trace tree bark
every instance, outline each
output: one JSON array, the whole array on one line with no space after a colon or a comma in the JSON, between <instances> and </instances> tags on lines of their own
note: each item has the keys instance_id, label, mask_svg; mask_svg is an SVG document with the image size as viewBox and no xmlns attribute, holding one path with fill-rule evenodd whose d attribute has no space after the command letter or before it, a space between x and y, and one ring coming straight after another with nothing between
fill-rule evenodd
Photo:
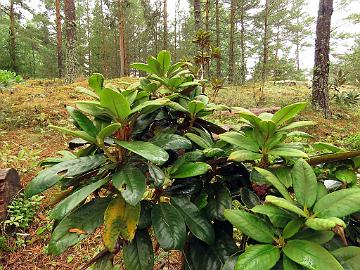
<instances>
[{"instance_id":1,"label":"tree bark","mask_svg":"<svg viewBox=\"0 0 360 270\"><path fill-rule=\"evenodd\" d=\"M124 0L118 0L118 4L119 28L119 39L120 59L120 76L122 77L128 75L127 66L126 52L125 39L125 24L124 5Z\"/></svg>"},{"instance_id":2,"label":"tree bark","mask_svg":"<svg viewBox=\"0 0 360 270\"><path fill-rule=\"evenodd\" d=\"M201 28L201 1L199 0L194 0L194 9L195 25L195 32L199 31Z\"/></svg>"},{"instance_id":3,"label":"tree bark","mask_svg":"<svg viewBox=\"0 0 360 270\"><path fill-rule=\"evenodd\" d=\"M326 118L330 116L329 99L328 81L329 77L329 69L330 63L329 59L330 45L331 19L333 11L333 0L319 0L319 7L316 31L315 52L315 60L313 76L312 93L312 105L317 109L321 109L323 112Z\"/></svg>"},{"instance_id":4,"label":"tree bark","mask_svg":"<svg viewBox=\"0 0 360 270\"><path fill-rule=\"evenodd\" d=\"M10 57L11 61L10 66L13 71L18 72L18 69L16 61L16 40L15 21L14 4L14 0L11 0L10 3L9 13L10 23L9 29L10 37L10 47L9 53L10 51Z\"/></svg>"},{"instance_id":5,"label":"tree bark","mask_svg":"<svg viewBox=\"0 0 360 270\"><path fill-rule=\"evenodd\" d=\"M240 34L240 42L241 58L240 77L240 83L243 84L245 83L246 79L246 58L245 35L245 5L244 0L243 0L241 5L240 16L240 23L241 27Z\"/></svg>"},{"instance_id":6,"label":"tree bark","mask_svg":"<svg viewBox=\"0 0 360 270\"><path fill-rule=\"evenodd\" d=\"M208 32L209 30L209 17L210 1L208 0L206 0L205 5L205 31Z\"/></svg>"},{"instance_id":7,"label":"tree bark","mask_svg":"<svg viewBox=\"0 0 360 270\"><path fill-rule=\"evenodd\" d=\"M91 58L91 50L90 39L91 33L90 16L90 11L89 0L86 0L86 9L87 27L87 50L88 69L88 75L90 76L92 72L92 66L91 68L92 63Z\"/></svg>"},{"instance_id":8,"label":"tree bark","mask_svg":"<svg viewBox=\"0 0 360 270\"><path fill-rule=\"evenodd\" d=\"M266 0L265 4L264 15L264 26L263 45L263 59L261 76L263 87L264 87L265 82L267 79L267 75L268 55L268 38L269 11L269 0Z\"/></svg>"},{"instance_id":9,"label":"tree bark","mask_svg":"<svg viewBox=\"0 0 360 270\"><path fill-rule=\"evenodd\" d=\"M216 25L216 47L220 48L220 15L219 0L216 0L215 5L215 9L216 9L215 13ZM219 79L221 76L221 65L219 57L217 60L216 58L216 75Z\"/></svg>"},{"instance_id":10,"label":"tree bark","mask_svg":"<svg viewBox=\"0 0 360 270\"><path fill-rule=\"evenodd\" d=\"M69 84L74 82L77 75L77 63L75 46L76 30L76 24L75 5L74 0L64 0L65 17L66 37L66 51L65 74L65 83Z\"/></svg>"},{"instance_id":11,"label":"tree bark","mask_svg":"<svg viewBox=\"0 0 360 270\"><path fill-rule=\"evenodd\" d=\"M167 50L168 46L168 19L167 4L167 0L164 0L163 5L163 26L164 30L163 37L163 49L166 50Z\"/></svg>"},{"instance_id":12,"label":"tree bark","mask_svg":"<svg viewBox=\"0 0 360 270\"><path fill-rule=\"evenodd\" d=\"M231 0L230 20L230 25L229 44L229 58L228 75L228 79L229 83L232 83L234 80L235 58L234 60L234 45L235 41L234 40L235 31L236 15L235 17L236 11L236 0Z\"/></svg>"},{"instance_id":13,"label":"tree bark","mask_svg":"<svg viewBox=\"0 0 360 270\"><path fill-rule=\"evenodd\" d=\"M62 46L62 32L61 13L60 14L61 6L61 0L56 0L55 4L56 14L56 22L57 42L57 55L58 73L58 77L61 78L63 77L63 65Z\"/></svg>"}]
</instances>

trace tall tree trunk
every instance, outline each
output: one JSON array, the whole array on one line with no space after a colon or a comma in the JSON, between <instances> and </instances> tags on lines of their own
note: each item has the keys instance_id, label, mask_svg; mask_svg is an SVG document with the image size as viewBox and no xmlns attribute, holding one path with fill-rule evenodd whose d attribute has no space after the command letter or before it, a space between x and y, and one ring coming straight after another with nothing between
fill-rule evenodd
<instances>
[{"instance_id":1,"label":"tall tree trunk","mask_svg":"<svg viewBox=\"0 0 360 270\"><path fill-rule=\"evenodd\" d=\"M58 73L58 77L61 78L63 77L63 65L62 46L62 31L61 12L60 14L61 8L61 0L56 0L55 4L56 14L56 22L57 42L57 57Z\"/></svg>"},{"instance_id":2,"label":"tall tree trunk","mask_svg":"<svg viewBox=\"0 0 360 270\"><path fill-rule=\"evenodd\" d=\"M127 66L126 62L127 62L126 56L125 39L125 26L124 7L124 0L118 0L118 4L119 28L119 40L120 60L120 76L122 77L128 75Z\"/></svg>"},{"instance_id":3,"label":"tall tree trunk","mask_svg":"<svg viewBox=\"0 0 360 270\"><path fill-rule=\"evenodd\" d=\"M108 57L107 50L108 44L106 43L106 39L108 30L105 24L103 0L100 0L101 18L101 27L102 31L101 38L102 39L101 44L101 54L102 66L102 70L104 74L105 77L108 77L109 73Z\"/></svg>"},{"instance_id":4,"label":"tall tree trunk","mask_svg":"<svg viewBox=\"0 0 360 270\"><path fill-rule=\"evenodd\" d=\"M315 60L313 76L312 93L312 105L317 109L321 109L327 119L330 115L328 85L329 73L329 69L330 61L329 63L330 42L331 20L332 15L333 11L333 0L319 0L319 7L316 31L315 54Z\"/></svg>"},{"instance_id":5,"label":"tall tree trunk","mask_svg":"<svg viewBox=\"0 0 360 270\"><path fill-rule=\"evenodd\" d=\"M166 50L167 50L168 46L168 19L167 4L167 0L164 0L163 5L163 26L164 30L163 35L163 49Z\"/></svg>"},{"instance_id":6,"label":"tall tree trunk","mask_svg":"<svg viewBox=\"0 0 360 270\"><path fill-rule=\"evenodd\" d=\"M175 12L174 25L174 57L175 63L177 60L177 51L178 41L177 37L178 33L178 14L179 13ZM179 10L180 6L180 0L177 0L176 9L177 10Z\"/></svg>"},{"instance_id":7,"label":"tall tree trunk","mask_svg":"<svg viewBox=\"0 0 360 270\"><path fill-rule=\"evenodd\" d=\"M261 78L263 87L264 87L265 82L267 79L267 75L268 55L268 43L269 36L268 38L269 16L269 1L271 0L266 0L265 4L264 15L264 24L263 43L262 70L261 74Z\"/></svg>"},{"instance_id":8,"label":"tall tree trunk","mask_svg":"<svg viewBox=\"0 0 360 270\"><path fill-rule=\"evenodd\" d=\"M87 49L88 49L87 53L88 67L88 75L91 75L92 71L91 51L91 47L90 40L91 33L90 16L90 11L89 0L86 0L86 9L87 27Z\"/></svg>"},{"instance_id":9,"label":"tall tree trunk","mask_svg":"<svg viewBox=\"0 0 360 270\"><path fill-rule=\"evenodd\" d=\"M296 42L295 40L296 44L296 49L295 53L296 63L297 72L301 71L300 70L300 39L299 32L300 31L296 30L295 36ZM299 18L297 18L297 24L299 25L300 23Z\"/></svg>"},{"instance_id":10,"label":"tall tree trunk","mask_svg":"<svg viewBox=\"0 0 360 270\"><path fill-rule=\"evenodd\" d=\"M77 65L75 45L76 29L75 5L74 0L64 0L65 17L66 37L66 50L65 73L65 82L69 84L74 82L77 75Z\"/></svg>"},{"instance_id":11,"label":"tall tree trunk","mask_svg":"<svg viewBox=\"0 0 360 270\"><path fill-rule=\"evenodd\" d=\"M215 9L216 9L215 13L216 25L216 47L220 48L220 13L219 0L216 0L215 5ZM219 79L221 76L221 65L219 57L217 60L216 58L216 75Z\"/></svg>"},{"instance_id":12,"label":"tall tree trunk","mask_svg":"<svg viewBox=\"0 0 360 270\"><path fill-rule=\"evenodd\" d=\"M195 25L195 32L199 31L201 28L201 1L199 0L194 0L194 9Z\"/></svg>"},{"instance_id":13,"label":"tall tree trunk","mask_svg":"<svg viewBox=\"0 0 360 270\"><path fill-rule=\"evenodd\" d=\"M245 5L244 0L242 1L241 2L240 21L241 26L240 35L240 42L241 58L240 77L240 83L243 84L245 83L246 79L246 56L245 37Z\"/></svg>"},{"instance_id":14,"label":"tall tree trunk","mask_svg":"<svg viewBox=\"0 0 360 270\"><path fill-rule=\"evenodd\" d=\"M13 71L18 72L18 69L16 61L16 40L15 21L14 4L14 0L11 0L10 3L9 15L10 19L10 25L9 29L10 37L10 47L9 53L10 51L10 57L11 61L10 66Z\"/></svg>"},{"instance_id":15,"label":"tall tree trunk","mask_svg":"<svg viewBox=\"0 0 360 270\"><path fill-rule=\"evenodd\" d=\"M236 10L236 0L231 0L230 20L230 25L229 44L229 60L228 75L228 79L229 83L232 83L234 80L235 58L234 60L234 45L235 41L234 40L235 30L236 16L235 18Z\"/></svg>"},{"instance_id":16,"label":"tall tree trunk","mask_svg":"<svg viewBox=\"0 0 360 270\"><path fill-rule=\"evenodd\" d=\"M209 30L209 14L210 4L210 0L206 0L205 5L205 31L208 32Z\"/></svg>"}]
</instances>

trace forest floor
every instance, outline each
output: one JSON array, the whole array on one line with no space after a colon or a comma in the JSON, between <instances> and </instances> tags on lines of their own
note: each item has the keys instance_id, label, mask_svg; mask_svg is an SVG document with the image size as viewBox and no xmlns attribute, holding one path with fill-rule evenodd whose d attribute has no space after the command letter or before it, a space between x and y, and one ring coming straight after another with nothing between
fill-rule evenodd
<instances>
[{"instance_id":1,"label":"forest floor","mask_svg":"<svg viewBox=\"0 0 360 270\"><path fill-rule=\"evenodd\" d=\"M87 81L81 81L71 85L65 86L59 80L29 80L0 93L0 169L12 167L18 170L23 187L27 184L39 170L38 162L47 157L54 156L56 152L67 148L67 137L48 128L49 124L63 126L68 124L68 118L65 106L85 97L73 90L78 86L87 86ZM51 227L50 222L46 216L54 194L48 193L45 198L32 226L26 231L0 236L0 270L72 269L77 269L96 254L101 248L101 238L99 229L94 235L83 242L71 248L58 258L47 254L47 243L49 239ZM300 116L301 120L312 120L316 122L316 126L307 129L307 132L314 136L314 141L324 141L350 149L360 149L360 105L349 107L332 102L331 106L333 115L331 119L324 119L320 114L309 107ZM264 91L264 98L260 100L257 85L234 86L220 91L219 96L213 101L230 106L249 108L281 107L294 102L305 101L310 101L310 91L305 85L299 86L275 86L269 82ZM161 252L155 257L156 265L155 269L178 269L179 259L179 254ZM228 114L214 114L209 118L219 124L237 128L240 124L238 115ZM113 80L112 83L117 84L120 80ZM134 80L125 78L126 81Z\"/></svg>"}]
</instances>

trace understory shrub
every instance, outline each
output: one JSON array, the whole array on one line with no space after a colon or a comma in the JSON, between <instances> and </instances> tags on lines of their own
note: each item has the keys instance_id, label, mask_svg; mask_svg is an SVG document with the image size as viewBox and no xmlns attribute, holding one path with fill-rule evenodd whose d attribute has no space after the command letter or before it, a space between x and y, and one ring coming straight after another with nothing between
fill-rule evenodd
<instances>
[{"instance_id":1,"label":"understory shrub","mask_svg":"<svg viewBox=\"0 0 360 270\"><path fill-rule=\"evenodd\" d=\"M17 73L5 70L0 70L0 91L3 87L4 88L11 86L14 83L18 83L22 81L23 80L21 76L16 74Z\"/></svg>"},{"instance_id":2,"label":"understory shrub","mask_svg":"<svg viewBox=\"0 0 360 270\"><path fill-rule=\"evenodd\" d=\"M76 107L67 107L75 128L52 127L75 138L70 143L73 152L62 151L61 156L44 160L42 164L45 168L25 189L27 198L56 186L63 191L63 198L49 213L55 223L48 249L49 253L58 255L90 235L96 228L103 226L104 249L85 266L94 265L94 269L113 269L113 256L121 251L126 269L154 269L154 245L166 250L181 250L183 254L183 268L199 270L256 269L262 270L271 269L356 269L359 260L358 235L358 215L351 215L360 210L360 190L355 179L349 180L347 173L338 179L341 185L334 189L329 188L322 177L327 171L325 164L339 164L339 168L354 172L359 166L358 152L339 151L310 157L306 154L307 144L290 142L293 136L307 137L308 133L297 131L301 127L311 125L310 121L293 121L305 107L305 103L292 104L273 114L265 113L258 116L244 109L239 110L239 117L244 123L242 130L228 132L203 118L217 110L229 110L226 106L212 104L202 90L202 82L196 79L187 68L192 64L180 62L172 64L170 54L162 50L156 57L149 57L146 63L136 63L131 67L149 74L138 82L121 88L106 84L102 75L94 74L88 79L91 90L84 88L77 89L93 99L76 102ZM240 233L240 237L233 238L234 226ZM237 209L231 209L233 200L239 201Z\"/></svg>"}]
</instances>

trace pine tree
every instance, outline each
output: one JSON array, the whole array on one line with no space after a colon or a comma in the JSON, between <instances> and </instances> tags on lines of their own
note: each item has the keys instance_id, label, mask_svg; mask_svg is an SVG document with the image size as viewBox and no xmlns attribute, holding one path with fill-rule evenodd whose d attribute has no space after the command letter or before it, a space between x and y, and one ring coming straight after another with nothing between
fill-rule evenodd
<instances>
[{"instance_id":1,"label":"pine tree","mask_svg":"<svg viewBox=\"0 0 360 270\"><path fill-rule=\"evenodd\" d=\"M63 67L62 44L62 31L61 12L61 0L57 0L55 1L56 17L56 24L57 44L57 57L58 73L58 77L61 78L62 78L63 74Z\"/></svg>"},{"instance_id":2,"label":"pine tree","mask_svg":"<svg viewBox=\"0 0 360 270\"><path fill-rule=\"evenodd\" d=\"M77 76L77 60L75 44L76 30L75 4L73 0L64 0L65 27L66 37L66 52L65 75L65 82L69 84L74 82Z\"/></svg>"},{"instance_id":3,"label":"pine tree","mask_svg":"<svg viewBox=\"0 0 360 270\"><path fill-rule=\"evenodd\" d=\"M319 6L318 15L316 31L315 54L315 60L313 77L312 92L312 105L316 108L322 110L326 118L330 116L329 99L328 78L329 80L329 69L330 61L329 63L330 43L331 21L333 10L333 0L319 0Z\"/></svg>"}]
</instances>

